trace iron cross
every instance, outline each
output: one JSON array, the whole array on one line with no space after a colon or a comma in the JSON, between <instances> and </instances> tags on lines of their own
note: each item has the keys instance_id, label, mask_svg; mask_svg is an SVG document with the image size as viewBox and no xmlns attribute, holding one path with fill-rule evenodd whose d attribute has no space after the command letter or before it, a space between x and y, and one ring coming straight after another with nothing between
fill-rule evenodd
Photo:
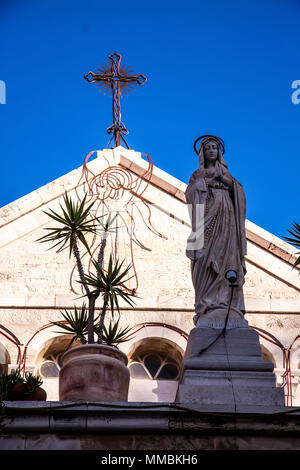
<instances>
[{"instance_id":1,"label":"iron cross","mask_svg":"<svg viewBox=\"0 0 300 470\"><path fill-rule=\"evenodd\" d=\"M98 87L106 94L109 90L112 96L113 124L107 128L107 133L112 135L107 147L108 147L113 137L115 138L115 147L120 145L122 139L128 148L129 148L123 136L129 133L125 126L121 120L121 114L120 97L123 91L125 95L127 95L126 91L131 92L135 85L143 85L147 80L145 76L141 74L137 75L132 75L133 69L130 67L121 66L121 55L117 53L109 54L109 65L106 64L97 69L100 73L96 73L89 71L84 77L89 83L99 83Z\"/></svg>"}]
</instances>

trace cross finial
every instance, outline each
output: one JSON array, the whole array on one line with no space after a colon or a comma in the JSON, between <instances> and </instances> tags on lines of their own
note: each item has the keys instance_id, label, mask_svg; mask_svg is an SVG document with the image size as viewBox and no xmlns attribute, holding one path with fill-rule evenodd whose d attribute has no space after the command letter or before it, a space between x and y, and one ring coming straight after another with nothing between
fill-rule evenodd
<instances>
[{"instance_id":1,"label":"cross finial","mask_svg":"<svg viewBox=\"0 0 300 470\"><path fill-rule=\"evenodd\" d=\"M113 124L107 128L107 134L113 134L107 146L108 147L113 137L115 141L115 147L119 146L122 138L128 149L129 147L123 136L129 133L125 126L121 120L121 116L120 97L122 93L131 92L134 85L143 85L147 80L145 76L141 74L137 75L131 75L133 71L131 67L126 67L125 63L121 68L121 55L117 53L114 53L109 56L109 65L106 64L97 69L100 73L88 72L84 77L89 83L98 83L98 87L103 90L105 94L109 91L112 96L113 104Z\"/></svg>"}]
</instances>

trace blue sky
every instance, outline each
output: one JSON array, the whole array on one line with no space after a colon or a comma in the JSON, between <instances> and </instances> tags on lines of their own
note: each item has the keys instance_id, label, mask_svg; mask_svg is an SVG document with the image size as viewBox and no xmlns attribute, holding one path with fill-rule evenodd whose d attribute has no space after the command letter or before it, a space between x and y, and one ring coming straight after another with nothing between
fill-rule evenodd
<instances>
[{"instance_id":1,"label":"blue sky","mask_svg":"<svg viewBox=\"0 0 300 470\"><path fill-rule=\"evenodd\" d=\"M193 142L201 134L214 134L223 138L226 145L225 159L232 174L243 184L247 199L247 218L279 237L285 236L293 221L300 222L299 203L299 150L300 104L292 103L292 82L300 79L299 54L300 28L300 1L293 0L227 1L127 1L102 2L98 0L0 0L0 43L1 61L0 78L6 85L6 104L0 104L1 138L0 142L2 174L0 192L0 207L81 166L88 151L105 148L109 140L106 129L112 122L110 97L101 93L83 79L83 75L105 61L111 52L120 52L125 63L147 76L148 82L121 100L122 119L130 132L127 141L132 149L149 154L158 167L187 183L190 175L197 167L197 158L193 150Z\"/></svg>"}]
</instances>

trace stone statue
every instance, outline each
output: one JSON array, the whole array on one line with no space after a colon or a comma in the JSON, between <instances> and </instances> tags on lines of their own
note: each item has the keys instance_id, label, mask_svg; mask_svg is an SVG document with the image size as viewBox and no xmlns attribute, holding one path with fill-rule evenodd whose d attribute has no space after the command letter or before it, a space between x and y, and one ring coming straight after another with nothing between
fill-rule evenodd
<instances>
[{"instance_id":1,"label":"stone statue","mask_svg":"<svg viewBox=\"0 0 300 470\"><path fill-rule=\"evenodd\" d=\"M222 139L214 136L204 136L198 151L193 145L199 156L199 167L192 175L185 193L192 218L192 233L188 240L186 252L187 257L191 259L191 271L193 284L195 292L195 310L194 323L197 327L201 325L213 326L224 321L232 293L233 294L230 311L231 320L241 321L245 312L243 292L242 288L246 271L244 257L246 253L245 218L246 203L242 185L231 175L223 158L224 146ZM235 270L237 274L236 288L232 291L229 282L225 277L227 270ZM214 320L214 325L205 323L209 318ZM201 243L195 244L197 236ZM201 215L202 221L196 220ZM202 207L202 212L196 210Z\"/></svg>"},{"instance_id":2,"label":"stone statue","mask_svg":"<svg viewBox=\"0 0 300 470\"><path fill-rule=\"evenodd\" d=\"M195 291L195 327L190 332L184 358L175 402L196 405L198 410L213 412L268 412L284 409L284 389L276 387L273 363L263 360L258 334L254 328L250 328L244 316L245 312L243 289L245 270L246 239L245 234L245 198L242 186L229 172L223 156L224 146L222 139L214 136L202 136L202 141L198 150L194 147L199 156L199 167L191 177L186 192L186 198L192 218L192 232L188 240L186 254L191 260L192 279ZM235 271L235 276L227 276L228 270Z\"/></svg>"}]
</instances>

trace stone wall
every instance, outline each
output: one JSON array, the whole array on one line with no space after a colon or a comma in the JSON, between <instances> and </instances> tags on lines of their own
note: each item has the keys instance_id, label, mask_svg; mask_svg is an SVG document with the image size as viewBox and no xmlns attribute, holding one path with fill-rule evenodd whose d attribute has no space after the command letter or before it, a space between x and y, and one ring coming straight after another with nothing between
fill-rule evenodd
<instances>
[{"instance_id":1,"label":"stone wall","mask_svg":"<svg viewBox=\"0 0 300 470\"><path fill-rule=\"evenodd\" d=\"M27 353L27 370L35 370L45 344L58 336L55 328L47 328L37 332L51 321L61 320L60 311L82 304L75 276L72 284L78 294L73 293L70 286L70 274L74 266L66 250L62 252L47 251L48 246L35 241L45 233L44 228L52 225L43 210L58 210L65 190L72 197L85 194L81 176L83 168L79 168L53 182L0 209L0 279L2 287L0 291L0 324L2 333L11 334L17 343L22 354ZM143 193L144 202L134 194L124 191L122 197L113 203L115 209L124 210L124 203L130 195L136 203L133 208L135 221L133 246L135 268L138 275L138 296L135 308L123 308L121 320L122 325L129 325L136 329L151 322L176 328L187 336L192 327L194 296L190 273L189 261L185 255L185 244L190 231L189 219L184 197L185 184L154 166L151 183ZM261 329L261 334L280 344L281 348L261 336L261 343L274 360L280 386L285 369L282 360L282 347L288 349L300 332L299 271L291 269L295 250L291 246L247 220L248 253L246 258L247 274L244 288L248 325ZM136 152L120 148L98 152L98 157L88 165L95 175L109 166L117 165L131 172L132 179L143 173L149 164ZM298 388L300 343L296 341L291 348L291 361L294 395L300 394ZM124 228L118 232L118 255L131 261L128 234ZM19 349L2 334L0 340L10 359L11 368L16 366ZM130 225L130 212L123 211L124 223ZM115 244L112 236L108 241L108 251ZM130 283L130 287L134 287L136 282L134 278ZM182 341L182 348L184 353L186 341ZM32 341L27 343L34 334Z\"/></svg>"}]
</instances>

